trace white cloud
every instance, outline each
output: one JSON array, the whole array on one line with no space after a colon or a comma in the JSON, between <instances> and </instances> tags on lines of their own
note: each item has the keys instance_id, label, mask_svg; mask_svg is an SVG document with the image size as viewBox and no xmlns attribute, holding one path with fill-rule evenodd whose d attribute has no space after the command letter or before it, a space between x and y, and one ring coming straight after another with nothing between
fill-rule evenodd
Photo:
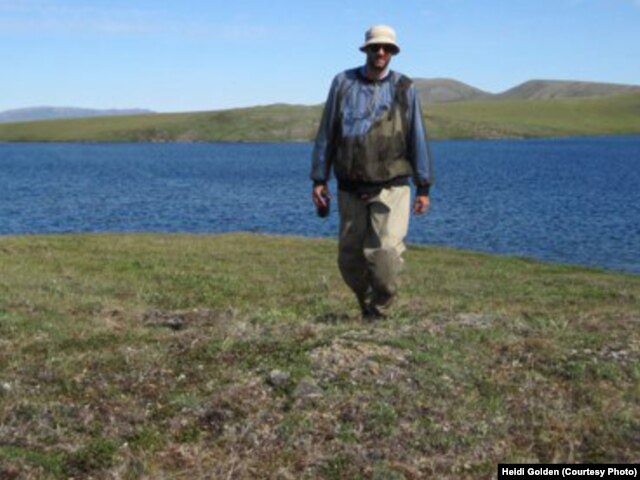
<instances>
[{"instance_id":1,"label":"white cloud","mask_svg":"<svg viewBox=\"0 0 640 480\"><path fill-rule=\"evenodd\" d=\"M156 30L160 12L130 8L106 8L87 6L73 6L58 2L43 0L0 0L0 28L14 32L61 32L68 33L89 32L111 34L134 33L149 33Z\"/></svg>"},{"instance_id":2,"label":"white cloud","mask_svg":"<svg viewBox=\"0 0 640 480\"><path fill-rule=\"evenodd\" d=\"M0 32L23 33L57 33L74 34L81 33L100 34L109 36L167 34L232 43L254 41L263 39L269 35L270 30L261 25L256 25L243 19L221 23L207 22L203 19L195 19L190 16L177 16L173 13L165 12L161 10L123 7L97 7L88 5L78 6L50 0L0 0Z\"/></svg>"}]
</instances>

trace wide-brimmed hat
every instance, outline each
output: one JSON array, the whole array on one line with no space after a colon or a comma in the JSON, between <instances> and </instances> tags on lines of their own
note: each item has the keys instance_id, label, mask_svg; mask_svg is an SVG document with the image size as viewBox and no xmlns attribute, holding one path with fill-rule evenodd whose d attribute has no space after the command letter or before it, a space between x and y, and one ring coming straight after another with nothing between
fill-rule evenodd
<instances>
[{"instance_id":1,"label":"wide-brimmed hat","mask_svg":"<svg viewBox=\"0 0 640 480\"><path fill-rule=\"evenodd\" d=\"M365 43L360 48L361 51L366 51L367 47L372 44L385 44L392 45L395 50L394 54L400 53L400 48L396 41L396 34L393 28L386 25L376 25L369 28L365 33Z\"/></svg>"}]
</instances>

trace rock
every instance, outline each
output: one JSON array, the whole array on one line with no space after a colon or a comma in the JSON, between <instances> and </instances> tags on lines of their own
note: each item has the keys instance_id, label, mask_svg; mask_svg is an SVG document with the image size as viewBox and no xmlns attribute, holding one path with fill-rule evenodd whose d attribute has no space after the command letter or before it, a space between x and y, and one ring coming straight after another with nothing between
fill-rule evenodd
<instances>
[{"instance_id":1,"label":"rock","mask_svg":"<svg viewBox=\"0 0 640 480\"><path fill-rule=\"evenodd\" d=\"M11 384L7 382L0 382L0 396L6 395L10 393L12 393L11 392L13 388Z\"/></svg>"},{"instance_id":2,"label":"rock","mask_svg":"<svg viewBox=\"0 0 640 480\"><path fill-rule=\"evenodd\" d=\"M173 330L180 330L184 328L185 327L185 323L184 319L176 316L167 319L163 326L165 326Z\"/></svg>"},{"instance_id":3,"label":"rock","mask_svg":"<svg viewBox=\"0 0 640 480\"><path fill-rule=\"evenodd\" d=\"M268 380L269 384L275 387L280 387L284 385L289 382L290 378L290 374L277 369L270 372Z\"/></svg>"},{"instance_id":4,"label":"rock","mask_svg":"<svg viewBox=\"0 0 640 480\"><path fill-rule=\"evenodd\" d=\"M186 327L184 316L173 312L167 312L155 310L145 313L144 321L147 326L165 327L174 330L180 330Z\"/></svg>"},{"instance_id":5,"label":"rock","mask_svg":"<svg viewBox=\"0 0 640 480\"><path fill-rule=\"evenodd\" d=\"M304 399L319 398L323 396L323 390L317 385L313 379L309 378L303 378L298 384L295 389L292 396L296 399Z\"/></svg>"}]
</instances>

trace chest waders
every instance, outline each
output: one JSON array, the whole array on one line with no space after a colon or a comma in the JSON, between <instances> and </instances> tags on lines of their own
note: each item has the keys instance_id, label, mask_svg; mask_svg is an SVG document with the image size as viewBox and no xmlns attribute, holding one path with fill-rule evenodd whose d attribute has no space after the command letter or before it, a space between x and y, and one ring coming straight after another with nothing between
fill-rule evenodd
<instances>
[{"instance_id":1,"label":"chest waders","mask_svg":"<svg viewBox=\"0 0 640 480\"><path fill-rule=\"evenodd\" d=\"M408 110L407 93L412 81L403 74L396 83L393 101L388 111L375 121L367 133L363 135L353 136L345 136L342 131L343 112L338 113L336 125L336 141L334 156L334 167L337 178L356 183L381 183L402 176L411 176L413 169L407 157L406 137L408 130L407 114ZM338 105L342 106L342 95L339 91Z\"/></svg>"}]
</instances>

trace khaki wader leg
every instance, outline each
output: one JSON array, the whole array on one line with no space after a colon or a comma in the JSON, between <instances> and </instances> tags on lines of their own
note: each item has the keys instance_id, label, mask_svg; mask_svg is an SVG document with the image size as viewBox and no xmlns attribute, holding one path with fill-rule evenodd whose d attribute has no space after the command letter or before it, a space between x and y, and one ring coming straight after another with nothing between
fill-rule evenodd
<instances>
[{"instance_id":1,"label":"khaki wader leg","mask_svg":"<svg viewBox=\"0 0 640 480\"><path fill-rule=\"evenodd\" d=\"M385 315L397 292L399 284L399 276L403 263L402 255L406 248L404 242L408 229L410 206L410 188L406 186L383 189L378 196L363 199L357 194L339 191L339 204L341 221L339 251L339 267L345 282L355 292L363 312Z\"/></svg>"},{"instance_id":2,"label":"khaki wader leg","mask_svg":"<svg viewBox=\"0 0 640 480\"><path fill-rule=\"evenodd\" d=\"M366 240L369 220L368 208L367 203L357 195L349 192L339 191L338 198L340 217L339 247L338 262L340 271L345 282L357 296L362 312L366 309L369 303L372 292L370 284L368 267L364 252L364 245Z\"/></svg>"}]
</instances>

